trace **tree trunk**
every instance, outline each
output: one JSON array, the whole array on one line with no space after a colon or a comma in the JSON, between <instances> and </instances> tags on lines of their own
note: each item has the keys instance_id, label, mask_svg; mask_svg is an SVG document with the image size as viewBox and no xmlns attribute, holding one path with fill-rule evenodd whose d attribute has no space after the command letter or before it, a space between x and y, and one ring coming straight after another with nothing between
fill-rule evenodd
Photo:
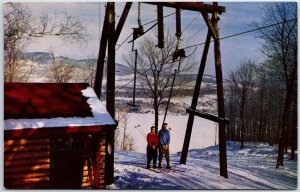
<instances>
[{"instance_id":1,"label":"tree trunk","mask_svg":"<svg viewBox=\"0 0 300 192\"><path fill-rule=\"evenodd\" d=\"M244 120L244 108L245 102L244 95L241 102L241 112L240 116L241 122L241 144L240 149L243 149L244 147L244 133L245 135L244 131L245 133Z\"/></svg>"},{"instance_id":2,"label":"tree trunk","mask_svg":"<svg viewBox=\"0 0 300 192\"><path fill-rule=\"evenodd\" d=\"M156 98L154 98L154 107L155 121L155 125L156 133L158 133L158 128L159 124L158 126L159 118L159 112L158 99Z\"/></svg>"},{"instance_id":3,"label":"tree trunk","mask_svg":"<svg viewBox=\"0 0 300 192\"><path fill-rule=\"evenodd\" d=\"M292 101L293 89L293 85L288 84L287 89L285 101L283 113L282 118L281 124L282 122L281 129L281 133L279 143L278 156L276 166L277 169L279 166L283 166L284 154L284 149L286 145L287 139L286 123L287 123L286 119L289 119L289 115L290 115L289 111Z\"/></svg>"},{"instance_id":4,"label":"tree trunk","mask_svg":"<svg viewBox=\"0 0 300 192\"><path fill-rule=\"evenodd\" d=\"M291 149L291 157L289 157L293 160L297 159L296 158L296 154L295 153L297 145L297 94L294 93L294 98L293 115L292 128Z\"/></svg>"}]
</instances>

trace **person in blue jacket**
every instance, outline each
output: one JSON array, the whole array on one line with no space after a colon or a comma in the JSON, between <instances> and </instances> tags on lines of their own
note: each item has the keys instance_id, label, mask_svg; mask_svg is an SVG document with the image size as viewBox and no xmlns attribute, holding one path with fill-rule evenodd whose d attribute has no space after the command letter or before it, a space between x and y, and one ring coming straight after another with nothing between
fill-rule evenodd
<instances>
[{"instance_id":1,"label":"person in blue jacket","mask_svg":"<svg viewBox=\"0 0 300 192\"><path fill-rule=\"evenodd\" d=\"M167 169L171 169L170 162L169 149L170 137L170 133L168 129L167 128L168 124L166 123L164 123L162 129L158 132L159 142L159 166L157 167L161 168L162 162L163 154L165 154L165 156L167 163Z\"/></svg>"}]
</instances>

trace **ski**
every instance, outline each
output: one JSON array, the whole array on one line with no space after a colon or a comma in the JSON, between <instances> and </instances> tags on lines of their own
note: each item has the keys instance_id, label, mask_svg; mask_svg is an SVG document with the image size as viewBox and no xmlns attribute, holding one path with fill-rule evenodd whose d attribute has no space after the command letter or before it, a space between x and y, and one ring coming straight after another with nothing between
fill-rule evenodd
<instances>
[{"instance_id":1,"label":"ski","mask_svg":"<svg viewBox=\"0 0 300 192\"><path fill-rule=\"evenodd\" d=\"M185 172L185 170L170 168L172 169L166 169L161 168L157 169L160 170L160 171L168 173L173 172Z\"/></svg>"},{"instance_id":2,"label":"ski","mask_svg":"<svg viewBox=\"0 0 300 192\"><path fill-rule=\"evenodd\" d=\"M141 166L139 167L143 167L142 168L156 173L162 173L162 171L160 169L156 168L148 168Z\"/></svg>"},{"instance_id":3,"label":"ski","mask_svg":"<svg viewBox=\"0 0 300 192\"><path fill-rule=\"evenodd\" d=\"M148 170L158 173L162 173L163 172L159 169L153 168L149 168Z\"/></svg>"},{"instance_id":4,"label":"ski","mask_svg":"<svg viewBox=\"0 0 300 192\"><path fill-rule=\"evenodd\" d=\"M169 169L163 168L147 168L143 166L139 166L142 168L156 173L164 173L179 172L185 172L185 170L173 168Z\"/></svg>"}]
</instances>

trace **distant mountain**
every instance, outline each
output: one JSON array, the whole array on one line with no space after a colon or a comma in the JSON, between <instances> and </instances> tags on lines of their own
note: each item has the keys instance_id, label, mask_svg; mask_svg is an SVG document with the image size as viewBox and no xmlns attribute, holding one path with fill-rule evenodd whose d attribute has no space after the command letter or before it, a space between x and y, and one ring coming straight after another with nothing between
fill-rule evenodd
<instances>
[{"instance_id":1,"label":"distant mountain","mask_svg":"<svg viewBox=\"0 0 300 192\"><path fill-rule=\"evenodd\" d=\"M51 53L47 52L25 52L21 54L21 59L32 61L40 64L44 64L47 65L51 63L52 58ZM62 56L58 56L57 58L56 56L56 60L62 60L68 64L74 65L81 68L87 64L87 63L91 63L91 62L95 64L97 63L97 59L82 59L78 60L67 57ZM128 75L133 74L133 70L129 67L125 65L118 63L116 63L116 75L122 76L123 75ZM180 79L186 81L195 81L197 78L197 74L193 73L179 73L177 79L180 80ZM216 77L211 75L205 75L204 73L203 78L203 82L211 83L215 83L216 81Z\"/></svg>"},{"instance_id":2,"label":"distant mountain","mask_svg":"<svg viewBox=\"0 0 300 192\"><path fill-rule=\"evenodd\" d=\"M180 73L176 76L178 76L178 79L182 79L189 82L192 81L196 81L197 77L197 74L187 74L189 73L181 74ZM208 75L204 74L202 80L203 82L210 83L215 83L216 81L216 77L211 75Z\"/></svg>"},{"instance_id":3,"label":"distant mountain","mask_svg":"<svg viewBox=\"0 0 300 192\"><path fill-rule=\"evenodd\" d=\"M37 63L44 64L49 64L51 61L51 54L48 52L25 52L21 54L21 59L25 60L29 60Z\"/></svg>"},{"instance_id":4,"label":"distant mountain","mask_svg":"<svg viewBox=\"0 0 300 192\"><path fill-rule=\"evenodd\" d=\"M51 63L52 58L51 53L47 52L25 52L21 54L21 59L32 61L40 64L44 64L46 65ZM68 64L74 65L78 67L82 67L88 63L97 63L97 59L82 59L78 60L67 57L61 56L56 57L57 60L62 60ZM129 67L122 64L116 63L116 73L119 75L129 75L133 73L132 69Z\"/></svg>"}]
</instances>

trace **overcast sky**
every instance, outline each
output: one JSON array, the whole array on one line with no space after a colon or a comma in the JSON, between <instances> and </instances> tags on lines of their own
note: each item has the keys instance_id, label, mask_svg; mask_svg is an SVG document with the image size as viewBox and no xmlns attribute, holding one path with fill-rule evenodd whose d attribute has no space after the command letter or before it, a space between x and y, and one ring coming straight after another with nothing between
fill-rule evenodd
<instances>
[{"instance_id":1,"label":"overcast sky","mask_svg":"<svg viewBox=\"0 0 300 192\"><path fill-rule=\"evenodd\" d=\"M37 39L26 48L27 52L44 51L48 51L52 48L56 54L69 57L76 59L93 58L97 58L105 10L105 4L102 2L81 2L73 3L69 2L65 3L57 2L32 2L27 4L34 14L37 16L42 13L48 12L50 15L56 13L68 12L77 16L82 22L86 24L90 36L90 40L86 45L82 46L74 44L66 44L55 38L45 38ZM221 40L221 54L224 77L226 78L228 73L233 70L243 61L247 59L251 59L257 63L262 62L265 58L259 51L260 45L260 41L256 38L257 34L253 32ZM247 3L243 2L237 3L230 3L220 2L219 5L226 7L226 12L220 15L220 38L252 29L254 28L249 25L253 21L258 21L263 13L262 6L265 2L259 2ZM198 12L188 11L182 11L182 48L202 43L205 41L207 29L202 17ZM137 2L134 2L132 6L124 27L117 44L121 44L132 32L132 28L137 27ZM142 12L141 17L142 24L156 20L156 6L146 4L142 4L141 7ZM131 51L131 44L126 42L116 51L116 62L124 64L123 57ZM214 75L213 42L211 45L205 73ZM168 29L175 34L175 14L164 19L165 29ZM116 2L116 24L125 4L124 2ZM199 63L202 53L203 45L199 45L193 56L196 62ZM174 12L176 9L164 8L164 15ZM155 28L144 35L145 36L155 35ZM196 47L185 49L187 54L192 53ZM144 36L136 41L136 47L138 47L138 43L143 41ZM155 23L144 25L145 31Z\"/></svg>"}]
</instances>

